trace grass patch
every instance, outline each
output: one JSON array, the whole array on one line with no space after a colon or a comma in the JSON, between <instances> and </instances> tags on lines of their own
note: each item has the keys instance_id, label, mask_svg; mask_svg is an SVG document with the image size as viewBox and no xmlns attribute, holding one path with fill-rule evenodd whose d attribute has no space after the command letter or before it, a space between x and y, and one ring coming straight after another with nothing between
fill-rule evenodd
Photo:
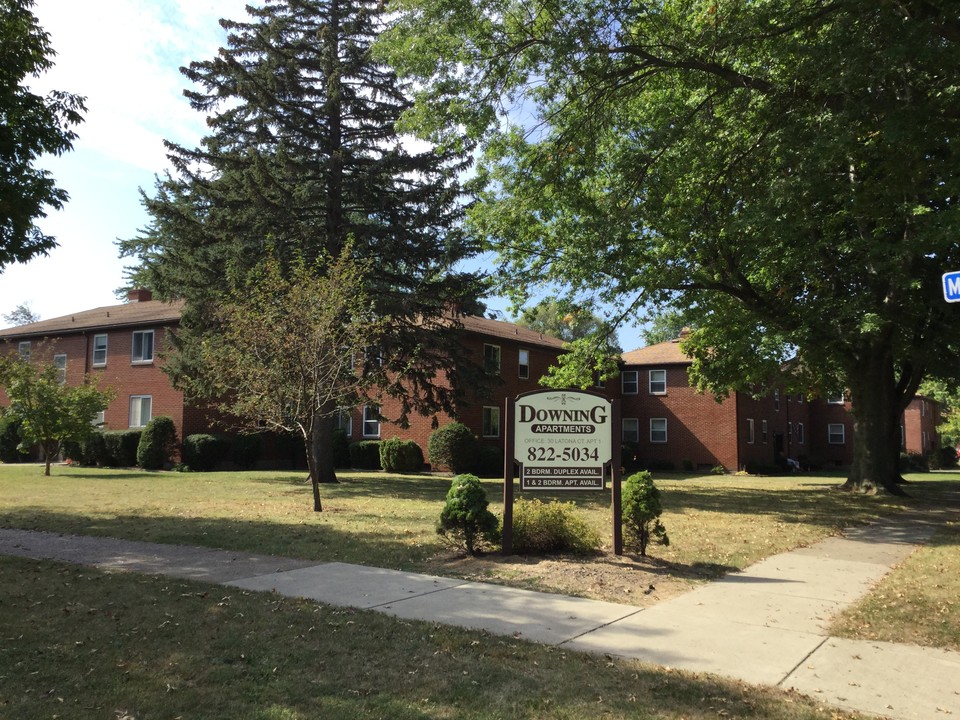
<instances>
[{"instance_id":1,"label":"grass patch","mask_svg":"<svg viewBox=\"0 0 960 720\"><path fill-rule=\"evenodd\" d=\"M960 651L960 522L953 522L938 531L927 545L917 550L879 583L870 594L835 618L830 630L831 634L843 637L914 644Z\"/></svg>"},{"instance_id":2,"label":"grass patch","mask_svg":"<svg viewBox=\"0 0 960 720\"><path fill-rule=\"evenodd\" d=\"M837 491L839 476L766 477L670 475L656 478L664 506L662 520L670 535L671 546L654 548L652 559L628 556L613 563L611 555L569 565L575 572L543 573L536 563L505 566L500 560L457 562L434 532L451 481L445 477L368 473L340 473L341 483L322 487L325 512L313 513L310 487L301 472L185 473L55 467L53 477L43 478L35 465L0 465L0 526L230 549L312 560L338 561L397 569L474 577L525 587L622 602L635 602L629 591L650 583L637 570L684 582L715 578L773 554L818 541L846 526L864 523L932 500L958 486L958 474L911 475L913 498L865 497ZM609 492L564 492L559 499L576 502L578 515L599 532L608 553L611 540ZM501 513L502 482L484 480L493 513ZM527 492L516 496L549 500L550 494ZM598 583L595 571L615 573Z\"/></svg>"},{"instance_id":3,"label":"grass patch","mask_svg":"<svg viewBox=\"0 0 960 720\"><path fill-rule=\"evenodd\" d=\"M183 580L100 571L48 562L0 557L0 716L25 720L59 718L223 718L269 720L386 718L543 719L608 718L714 720L718 717L779 720L843 719L860 716L821 709L798 695L701 676L659 670L634 661L615 660L420 622L406 622L372 612L349 610Z\"/></svg>"}]
</instances>

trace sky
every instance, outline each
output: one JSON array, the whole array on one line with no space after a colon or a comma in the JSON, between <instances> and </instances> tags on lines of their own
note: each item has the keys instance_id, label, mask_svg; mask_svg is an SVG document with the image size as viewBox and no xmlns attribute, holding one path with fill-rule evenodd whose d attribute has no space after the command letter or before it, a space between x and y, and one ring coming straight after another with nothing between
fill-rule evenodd
<instances>
[{"instance_id":1,"label":"sky","mask_svg":"<svg viewBox=\"0 0 960 720\"><path fill-rule=\"evenodd\" d=\"M59 248L26 264L7 266L0 276L0 317L24 303L43 320L120 302L115 292L124 285L124 267L132 262L119 257L116 240L133 237L150 221L140 202L140 188L152 195L155 178L168 167L163 140L189 146L197 145L205 130L204 117L190 107L182 92L190 86L178 69L192 61L211 58L227 39L217 20L221 18L243 19L246 0L36 0L34 12L57 54L54 68L30 83L35 92L45 93L53 88L85 96L87 109L72 151L61 156L43 158L39 164L52 172L58 186L69 192L70 199L62 211L51 210L38 226L58 239ZM488 306L505 317L506 301L488 297ZM640 344L628 331L621 332L621 344L628 350ZM9 325L0 318L0 328Z\"/></svg>"}]
</instances>

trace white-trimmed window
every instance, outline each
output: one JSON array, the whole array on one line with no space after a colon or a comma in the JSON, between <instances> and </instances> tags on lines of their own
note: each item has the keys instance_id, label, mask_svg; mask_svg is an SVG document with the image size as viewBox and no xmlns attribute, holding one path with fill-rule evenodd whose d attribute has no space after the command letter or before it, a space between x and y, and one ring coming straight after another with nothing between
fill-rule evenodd
<instances>
[{"instance_id":1,"label":"white-trimmed window","mask_svg":"<svg viewBox=\"0 0 960 720\"><path fill-rule=\"evenodd\" d=\"M648 379L649 393L653 395L665 395L667 391L666 373L666 369L650 369Z\"/></svg>"},{"instance_id":2,"label":"white-trimmed window","mask_svg":"<svg viewBox=\"0 0 960 720\"><path fill-rule=\"evenodd\" d=\"M763 445L768 443L768 420L761 420L761 438Z\"/></svg>"},{"instance_id":3,"label":"white-trimmed window","mask_svg":"<svg viewBox=\"0 0 960 720\"><path fill-rule=\"evenodd\" d=\"M107 362L108 336L105 334L98 334L93 336L93 350L92 361L93 367L102 367L106 366Z\"/></svg>"},{"instance_id":4,"label":"white-trimmed window","mask_svg":"<svg viewBox=\"0 0 960 720\"><path fill-rule=\"evenodd\" d=\"M797 423L796 428L796 442L799 444L804 444L805 438L804 423Z\"/></svg>"},{"instance_id":5,"label":"white-trimmed window","mask_svg":"<svg viewBox=\"0 0 960 720\"><path fill-rule=\"evenodd\" d=\"M843 394L842 393L837 395L831 396L827 399L828 404L838 404L843 405L845 402Z\"/></svg>"},{"instance_id":6,"label":"white-trimmed window","mask_svg":"<svg viewBox=\"0 0 960 720\"><path fill-rule=\"evenodd\" d=\"M101 410L102 411L97 412L93 419L90 423L95 427L100 428L104 426L105 420L105 411Z\"/></svg>"},{"instance_id":7,"label":"white-trimmed window","mask_svg":"<svg viewBox=\"0 0 960 720\"><path fill-rule=\"evenodd\" d=\"M638 394L638 371L634 370L630 371L623 371L621 375L622 394L627 395L633 395Z\"/></svg>"},{"instance_id":8,"label":"white-trimmed window","mask_svg":"<svg viewBox=\"0 0 960 720\"><path fill-rule=\"evenodd\" d=\"M900 448L903 449L905 448L905 432L904 425L901 423L899 427L900 429Z\"/></svg>"},{"instance_id":9,"label":"white-trimmed window","mask_svg":"<svg viewBox=\"0 0 960 720\"><path fill-rule=\"evenodd\" d=\"M500 437L500 408L496 406L484 406L482 412L482 432L484 437Z\"/></svg>"},{"instance_id":10,"label":"white-trimmed window","mask_svg":"<svg viewBox=\"0 0 960 720\"><path fill-rule=\"evenodd\" d=\"M57 379L60 384L65 384L67 377L67 355L64 353L58 353L53 356L53 363L57 372Z\"/></svg>"},{"instance_id":11,"label":"white-trimmed window","mask_svg":"<svg viewBox=\"0 0 960 720\"><path fill-rule=\"evenodd\" d=\"M130 397L129 416L129 427L133 428L144 427L149 422L152 417L152 396L148 395L135 395Z\"/></svg>"},{"instance_id":12,"label":"white-trimmed window","mask_svg":"<svg viewBox=\"0 0 960 720\"><path fill-rule=\"evenodd\" d=\"M499 376L501 371L501 349L499 345L484 344L484 369L487 374Z\"/></svg>"},{"instance_id":13,"label":"white-trimmed window","mask_svg":"<svg viewBox=\"0 0 960 720\"><path fill-rule=\"evenodd\" d=\"M921 417L927 416L926 415L926 401L921 399L920 409L921 411L920 413Z\"/></svg>"},{"instance_id":14,"label":"white-trimmed window","mask_svg":"<svg viewBox=\"0 0 960 720\"><path fill-rule=\"evenodd\" d=\"M667 418L650 418L649 422L650 436L650 443L667 443Z\"/></svg>"},{"instance_id":15,"label":"white-trimmed window","mask_svg":"<svg viewBox=\"0 0 960 720\"><path fill-rule=\"evenodd\" d=\"M845 425L841 423L832 423L828 425L828 444L840 445L845 444Z\"/></svg>"},{"instance_id":16,"label":"white-trimmed window","mask_svg":"<svg viewBox=\"0 0 960 720\"><path fill-rule=\"evenodd\" d=\"M18 353L20 358L25 361L29 362L31 358L31 341L20 341L18 344Z\"/></svg>"},{"instance_id":17,"label":"white-trimmed window","mask_svg":"<svg viewBox=\"0 0 960 720\"><path fill-rule=\"evenodd\" d=\"M343 430L349 440L352 436L352 426L353 414L351 409L340 409L335 417L335 429Z\"/></svg>"},{"instance_id":18,"label":"white-trimmed window","mask_svg":"<svg viewBox=\"0 0 960 720\"><path fill-rule=\"evenodd\" d=\"M773 396L774 412L780 412L781 403L780 392L779 388L773 390Z\"/></svg>"},{"instance_id":19,"label":"white-trimmed window","mask_svg":"<svg viewBox=\"0 0 960 720\"><path fill-rule=\"evenodd\" d=\"M921 431L921 446L922 450L926 450L928 442L927 431Z\"/></svg>"},{"instance_id":20,"label":"white-trimmed window","mask_svg":"<svg viewBox=\"0 0 960 720\"><path fill-rule=\"evenodd\" d=\"M595 387L598 389L605 389L606 385L605 381L601 374L597 372L596 377Z\"/></svg>"},{"instance_id":21,"label":"white-trimmed window","mask_svg":"<svg viewBox=\"0 0 960 720\"><path fill-rule=\"evenodd\" d=\"M521 379L529 379L530 373L530 354L528 349L520 349L518 352L518 377Z\"/></svg>"},{"instance_id":22,"label":"white-trimmed window","mask_svg":"<svg viewBox=\"0 0 960 720\"><path fill-rule=\"evenodd\" d=\"M747 418L747 444L755 444L755 423L753 418Z\"/></svg>"},{"instance_id":23,"label":"white-trimmed window","mask_svg":"<svg viewBox=\"0 0 960 720\"><path fill-rule=\"evenodd\" d=\"M147 330L143 331L134 331L132 338L132 363L152 363L154 358L154 330Z\"/></svg>"},{"instance_id":24,"label":"white-trimmed window","mask_svg":"<svg viewBox=\"0 0 960 720\"><path fill-rule=\"evenodd\" d=\"M639 418L622 418L622 442L635 443L639 443Z\"/></svg>"},{"instance_id":25,"label":"white-trimmed window","mask_svg":"<svg viewBox=\"0 0 960 720\"><path fill-rule=\"evenodd\" d=\"M371 438L380 436L380 425L381 419L378 406L373 405L365 405L363 408L363 422L362 429L363 437Z\"/></svg>"}]
</instances>

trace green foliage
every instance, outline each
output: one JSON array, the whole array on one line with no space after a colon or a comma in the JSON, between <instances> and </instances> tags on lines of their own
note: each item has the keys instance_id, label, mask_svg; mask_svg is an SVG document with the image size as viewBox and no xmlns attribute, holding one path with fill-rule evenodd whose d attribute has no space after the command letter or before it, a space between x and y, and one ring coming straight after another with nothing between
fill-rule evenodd
<instances>
[{"instance_id":1,"label":"green foliage","mask_svg":"<svg viewBox=\"0 0 960 720\"><path fill-rule=\"evenodd\" d=\"M97 388L94 381L88 378L81 385L68 385L61 382L54 364L32 363L16 356L5 356L0 359L0 382L5 388L10 401L7 414L20 419L21 448L25 449L33 445L39 445L45 460L44 474L49 476L51 464L65 442L80 442L94 431L92 423L97 413L104 410L113 396L113 390L102 391Z\"/></svg>"},{"instance_id":2,"label":"green foliage","mask_svg":"<svg viewBox=\"0 0 960 720\"><path fill-rule=\"evenodd\" d=\"M623 488L622 507L625 546L639 551L644 557L650 540L662 545L669 546L669 538L664 527L659 518L662 512L662 508L659 489L655 486L650 472L642 471L628 477Z\"/></svg>"},{"instance_id":3,"label":"green foliage","mask_svg":"<svg viewBox=\"0 0 960 720\"><path fill-rule=\"evenodd\" d=\"M411 440L402 440L398 438L393 438L379 443L379 461L383 470L391 472L418 472L423 469L424 459L423 452L417 443Z\"/></svg>"},{"instance_id":4,"label":"green foliage","mask_svg":"<svg viewBox=\"0 0 960 720\"><path fill-rule=\"evenodd\" d=\"M68 192L56 186L50 172L34 165L43 155L60 155L70 150L77 134L69 128L80 123L85 109L82 98L62 91L51 91L44 97L30 91L37 77L52 67L54 53L48 34L43 31L31 9L33 0L9 0L0 4L0 67L3 71L0 86L0 115L3 119L2 141L0 145L0 269L14 262L25 262L38 255L45 255L57 244L54 237L46 234L37 226L36 221L47 216L48 208L60 210L68 199Z\"/></svg>"},{"instance_id":5,"label":"green foliage","mask_svg":"<svg viewBox=\"0 0 960 720\"><path fill-rule=\"evenodd\" d=\"M108 466L110 463L110 457L107 450L107 445L103 430L97 430L80 443L80 447L79 458L81 463L86 466Z\"/></svg>"},{"instance_id":6,"label":"green foliage","mask_svg":"<svg viewBox=\"0 0 960 720\"><path fill-rule=\"evenodd\" d=\"M428 138L482 148L476 179L482 191L468 213L468 229L500 255L500 287L519 304L544 287L558 286L569 299L591 296L625 307L625 319L662 306L693 314L696 327L682 348L692 356L695 386L717 395L766 387L792 355L790 391L848 388L858 422L851 486L875 483L898 493L894 437L898 411L925 375L959 376L960 314L945 312L939 279L945 268L960 266L955 200L960 194L960 45L943 23L956 17L937 2L929 12L907 12L889 3L729 2L596 3L591 1L469 4L448 0L402 0L381 52L405 74L424 84L408 125ZM503 121L502 106L523 107L523 127ZM561 379L582 383L576 372Z\"/></svg>"},{"instance_id":7,"label":"green foliage","mask_svg":"<svg viewBox=\"0 0 960 720\"><path fill-rule=\"evenodd\" d=\"M449 543L471 555L476 555L484 543L493 544L496 540L499 519L488 510L488 502L485 491L478 477L471 474L458 474L452 480L451 487L446 496L446 502L441 514L436 532Z\"/></svg>"},{"instance_id":8,"label":"green foliage","mask_svg":"<svg viewBox=\"0 0 960 720\"><path fill-rule=\"evenodd\" d=\"M723 465L719 464L710 469L711 474L718 475L725 475L727 471Z\"/></svg>"},{"instance_id":9,"label":"green foliage","mask_svg":"<svg viewBox=\"0 0 960 720\"><path fill-rule=\"evenodd\" d=\"M576 514L576 505L572 502L559 502L554 500L546 503L539 500L520 500L515 501L513 519L513 551L520 555L537 555L561 553L570 553L578 555L598 554L602 545L601 537L597 531Z\"/></svg>"},{"instance_id":10,"label":"green foliage","mask_svg":"<svg viewBox=\"0 0 960 720\"><path fill-rule=\"evenodd\" d=\"M29 460L30 454L19 449L22 441L21 428L22 422L19 418L8 413L3 413L0 417L0 461L7 463L17 463Z\"/></svg>"},{"instance_id":11,"label":"green foliage","mask_svg":"<svg viewBox=\"0 0 960 720\"><path fill-rule=\"evenodd\" d=\"M350 467L350 441L345 432L342 428L335 428L332 435L332 447L333 461L336 468L346 468Z\"/></svg>"},{"instance_id":12,"label":"green foliage","mask_svg":"<svg viewBox=\"0 0 960 720\"><path fill-rule=\"evenodd\" d=\"M361 469L374 470L381 469L380 460L380 441L372 440L367 440L350 443L349 448L350 466L355 469Z\"/></svg>"},{"instance_id":13,"label":"green foliage","mask_svg":"<svg viewBox=\"0 0 960 720\"><path fill-rule=\"evenodd\" d=\"M477 458L475 466L475 473L482 477L503 477L504 467L504 452L499 446L480 444L478 448Z\"/></svg>"},{"instance_id":14,"label":"green foliage","mask_svg":"<svg viewBox=\"0 0 960 720\"><path fill-rule=\"evenodd\" d=\"M231 458L234 464L239 468L246 470L255 468L259 462L263 452L264 442L261 434L239 434L232 439L231 448Z\"/></svg>"},{"instance_id":15,"label":"green foliage","mask_svg":"<svg viewBox=\"0 0 960 720\"><path fill-rule=\"evenodd\" d=\"M137 466L147 470L158 470L171 463L176 449L177 438L175 425L171 418L164 416L158 416L151 419L143 429L138 446L136 456Z\"/></svg>"},{"instance_id":16,"label":"green foliage","mask_svg":"<svg viewBox=\"0 0 960 720\"><path fill-rule=\"evenodd\" d=\"M105 431L101 433L104 441L105 453L104 466L124 468L137 466L137 455L142 433L141 429L129 429L127 430Z\"/></svg>"},{"instance_id":17,"label":"green foliage","mask_svg":"<svg viewBox=\"0 0 960 720\"><path fill-rule=\"evenodd\" d=\"M207 472L213 470L228 454L230 447L229 439L221 435L207 434L203 433L190 435L183 439L181 456L183 463L188 466L191 470L199 472Z\"/></svg>"},{"instance_id":18,"label":"green foliage","mask_svg":"<svg viewBox=\"0 0 960 720\"><path fill-rule=\"evenodd\" d=\"M455 422L439 428L431 433L428 442L428 452L431 465L433 469L445 468L457 475L475 469L479 450L478 440L471 430L465 425L459 422Z\"/></svg>"}]
</instances>

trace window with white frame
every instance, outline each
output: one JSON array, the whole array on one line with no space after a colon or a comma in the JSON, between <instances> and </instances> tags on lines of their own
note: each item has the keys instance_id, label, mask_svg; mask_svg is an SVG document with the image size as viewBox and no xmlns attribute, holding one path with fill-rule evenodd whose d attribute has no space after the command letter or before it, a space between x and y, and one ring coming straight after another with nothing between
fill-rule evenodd
<instances>
[{"instance_id":1,"label":"window with white frame","mask_svg":"<svg viewBox=\"0 0 960 720\"><path fill-rule=\"evenodd\" d=\"M927 437L927 432L925 431L921 431L921 448L926 451L928 442Z\"/></svg>"},{"instance_id":2,"label":"window with white frame","mask_svg":"<svg viewBox=\"0 0 960 720\"><path fill-rule=\"evenodd\" d=\"M152 396L148 395L136 395L130 396L129 417L129 428L145 427L152 417Z\"/></svg>"},{"instance_id":3,"label":"window with white frame","mask_svg":"<svg viewBox=\"0 0 960 720\"><path fill-rule=\"evenodd\" d=\"M363 409L363 427L362 432L364 437L380 437L380 426L381 418L379 412L379 407L374 405L365 405Z\"/></svg>"},{"instance_id":4,"label":"window with white frame","mask_svg":"<svg viewBox=\"0 0 960 720\"><path fill-rule=\"evenodd\" d=\"M105 421L105 411L102 410L96 413L91 423L95 427L100 428L104 425Z\"/></svg>"},{"instance_id":5,"label":"window with white frame","mask_svg":"<svg viewBox=\"0 0 960 720\"><path fill-rule=\"evenodd\" d=\"M842 392L840 394L829 396L827 400L828 404L844 404L845 401Z\"/></svg>"},{"instance_id":6,"label":"window with white frame","mask_svg":"<svg viewBox=\"0 0 960 720\"><path fill-rule=\"evenodd\" d=\"M630 371L623 371L621 375L622 394L627 395L634 394L638 394L638 371L634 370Z\"/></svg>"},{"instance_id":7,"label":"window with white frame","mask_svg":"<svg viewBox=\"0 0 960 720\"><path fill-rule=\"evenodd\" d=\"M828 444L840 445L845 444L845 425L841 423L832 423L828 425Z\"/></svg>"},{"instance_id":8,"label":"window with white frame","mask_svg":"<svg viewBox=\"0 0 960 720\"><path fill-rule=\"evenodd\" d=\"M779 388L773 390L773 397L774 411L778 412L780 411L781 401L780 396L780 392Z\"/></svg>"},{"instance_id":9,"label":"window with white frame","mask_svg":"<svg viewBox=\"0 0 960 720\"><path fill-rule=\"evenodd\" d=\"M597 372L596 377L595 387L598 389L605 389L606 385L605 380L601 374Z\"/></svg>"},{"instance_id":10,"label":"window with white frame","mask_svg":"<svg viewBox=\"0 0 960 720\"><path fill-rule=\"evenodd\" d=\"M20 358L25 361L30 361L31 357L31 341L20 341L18 344L18 353Z\"/></svg>"},{"instance_id":11,"label":"window with white frame","mask_svg":"<svg viewBox=\"0 0 960 720\"><path fill-rule=\"evenodd\" d=\"M335 429L341 430L344 432L348 439L352 437L352 426L353 414L351 409L340 409L335 417Z\"/></svg>"},{"instance_id":12,"label":"window with white frame","mask_svg":"<svg viewBox=\"0 0 960 720\"><path fill-rule=\"evenodd\" d=\"M799 444L804 444L805 438L804 423L797 423L796 428L796 442Z\"/></svg>"},{"instance_id":13,"label":"window with white frame","mask_svg":"<svg viewBox=\"0 0 960 720\"><path fill-rule=\"evenodd\" d=\"M747 444L755 444L755 423L753 418L747 418Z\"/></svg>"},{"instance_id":14,"label":"window with white frame","mask_svg":"<svg viewBox=\"0 0 960 720\"><path fill-rule=\"evenodd\" d=\"M484 369L487 374L499 376L501 371L501 349L499 345L484 344Z\"/></svg>"},{"instance_id":15,"label":"window with white frame","mask_svg":"<svg viewBox=\"0 0 960 720\"><path fill-rule=\"evenodd\" d=\"M633 443L639 443L639 418L622 418L622 442Z\"/></svg>"},{"instance_id":16,"label":"window with white frame","mask_svg":"<svg viewBox=\"0 0 960 720\"><path fill-rule=\"evenodd\" d=\"M106 366L107 362L108 336L105 334L98 334L93 336L93 348L92 363L94 367L102 367Z\"/></svg>"},{"instance_id":17,"label":"window with white frame","mask_svg":"<svg viewBox=\"0 0 960 720\"><path fill-rule=\"evenodd\" d=\"M54 354L53 363L57 373L57 379L60 384L65 384L67 377L67 355L63 353Z\"/></svg>"},{"instance_id":18,"label":"window with white frame","mask_svg":"<svg viewBox=\"0 0 960 720\"><path fill-rule=\"evenodd\" d=\"M768 420L761 420L761 438L763 445L768 443Z\"/></svg>"},{"instance_id":19,"label":"window with white frame","mask_svg":"<svg viewBox=\"0 0 960 720\"><path fill-rule=\"evenodd\" d=\"M146 330L144 331L134 331L132 338L132 363L149 363L153 362L154 356L154 330Z\"/></svg>"},{"instance_id":20,"label":"window with white frame","mask_svg":"<svg viewBox=\"0 0 960 720\"><path fill-rule=\"evenodd\" d=\"M900 445L901 449L905 448L905 432L904 425L900 423Z\"/></svg>"},{"instance_id":21,"label":"window with white frame","mask_svg":"<svg viewBox=\"0 0 960 720\"><path fill-rule=\"evenodd\" d=\"M482 414L482 433L484 437L500 437L500 408L496 406L484 406Z\"/></svg>"},{"instance_id":22,"label":"window with white frame","mask_svg":"<svg viewBox=\"0 0 960 720\"><path fill-rule=\"evenodd\" d=\"M650 434L650 443L667 443L667 418L650 418L649 424Z\"/></svg>"},{"instance_id":23,"label":"window with white frame","mask_svg":"<svg viewBox=\"0 0 960 720\"><path fill-rule=\"evenodd\" d=\"M518 377L521 379L529 379L530 371L530 354L528 349L520 349L518 352Z\"/></svg>"},{"instance_id":24,"label":"window with white frame","mask_svg":"<svg viewBox=\"0 0 960 720\"><path fill-rule=\"evenodd\" d=\"M364 349L364 372L371 372L383 367L384 362L383 355L383 351L381 347L375 345L373 346L369 346Z\"/></svg>"},{"instance_id":25,"label":"window with white frame","mask_svg":"<svg viewBox=\"0 0 960 720\"><path fill-rule=\"evenodd\" d=\"M926 404L925 400L921 400L920 408L921 410L920 414L922 418L923 417L926 416Z\"/></svg>"},{"instance_id":26,"label":"window with white frame","mask_svg":"<svg viewBox=\"0 0 960 720\"><path fill-rule=\"evenodd\" d=\"M649 393L655 395L665 395L667 391L666 376L666 369L653 369L649 371L648 385L649 383Z\"/></svg>"}]
</instances>

